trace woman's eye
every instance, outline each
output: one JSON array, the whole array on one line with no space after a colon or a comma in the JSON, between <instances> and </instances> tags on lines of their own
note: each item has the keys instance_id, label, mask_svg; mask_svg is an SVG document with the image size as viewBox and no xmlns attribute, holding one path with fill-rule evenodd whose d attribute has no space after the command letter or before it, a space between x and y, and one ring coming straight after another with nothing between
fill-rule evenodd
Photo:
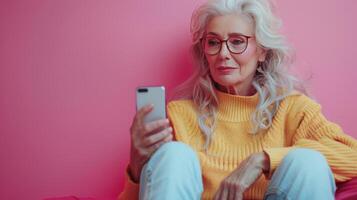
<instances>
[{"instance_id":1,"label":"woman's eye","mask_svg":"<svg viewBox=\"0 0 357 200\"><path fill-rule=\"evenodd\" d=\"M229 42L234 45L239 45L243 43L244 43L244 41L240 39L234 39Z\"/></svg>"},{"instance_id":2,"label":"woman's eye","mask_svg":"<svg viewBox=\"0 0 357 200\"><path fill-rule=\"evenodd\" d=\"M219 41L215 40L208 40L207 44L208 42L208 46L217 46L219 43Z\"/></svg>"}]
</instances>

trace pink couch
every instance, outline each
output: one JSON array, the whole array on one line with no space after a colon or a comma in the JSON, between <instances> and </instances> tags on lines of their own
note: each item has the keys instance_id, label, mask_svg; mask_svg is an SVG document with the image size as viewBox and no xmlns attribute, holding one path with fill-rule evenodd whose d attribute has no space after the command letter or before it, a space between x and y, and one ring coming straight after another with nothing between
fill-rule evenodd
<instances>
[{"instance_id":1,"label":"pink couch","mask_svg":"<svg viewBox=\"0 0 357 200\"><path fill-rule=\"evenodd\" d=\"M338 188L335 195L335 199L338 200L357 200L357 178L354 178L349 181L342 183L337 184L337 188ZM91 198L85 197L87 198L72 196L67 196L69 197L51 198L47 198L43 200L115 200L115 198L111 199L105 199Z\"/></svg>"},{"instance_id":2,"label":"pink couch","mask_svg":"<svg viewBox=\"0 0 357 200\"><path fill-rule=\"evenodd\" d=\"M337 188L338 188L335 195L335 199L338 200L357 200L357 178L354 178L349 181L342 183L337 184Z\"/></svg>"}]
</instances>

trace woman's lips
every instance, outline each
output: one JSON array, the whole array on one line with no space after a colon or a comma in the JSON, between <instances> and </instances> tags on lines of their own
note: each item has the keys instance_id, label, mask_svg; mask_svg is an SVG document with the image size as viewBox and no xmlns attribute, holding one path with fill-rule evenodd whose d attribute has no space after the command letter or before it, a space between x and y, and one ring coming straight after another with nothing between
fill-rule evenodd
<instances>
[{"instance_id":1,"label":"woman's lips","mask_svg":"<svg viewBox=\"0 0 357 200\"><path fill-rule=\"evenodd\" d=\"M217 67L216 70L222 74L228 74L233 73L233 71L237 69L236 67L221 66Z\"/></svg>"}]
</instances>

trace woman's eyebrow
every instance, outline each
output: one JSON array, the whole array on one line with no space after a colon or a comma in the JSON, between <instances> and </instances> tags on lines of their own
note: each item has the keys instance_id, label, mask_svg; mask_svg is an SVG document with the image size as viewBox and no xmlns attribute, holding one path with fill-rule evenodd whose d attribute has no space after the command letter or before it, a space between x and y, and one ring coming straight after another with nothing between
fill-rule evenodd
<instances>
[{"instance_id":1,"label":"woman's eyebrow","mask_svg":"<svg viewBox=\"0 0 357 200\"><path fill-rule=\"evenodd\" d=\"M237 36L244 35L244 34L237 32L232 32L234 33L229 33L228 36ZM213 35L221 37L220 35L214 32L208 32L207 35Z\"/></svg>"},{"instance_id":2,"label":"woman's eyebrow","mask_svg":"<svg viewBox=\"0 0 357 200\"><path fill-rule=\"evenodd\" d=\"M219 36L217 33L213 32L208 32L207 35L210 35L208 34L213 35Z\"/></svg>"}]
</instances>

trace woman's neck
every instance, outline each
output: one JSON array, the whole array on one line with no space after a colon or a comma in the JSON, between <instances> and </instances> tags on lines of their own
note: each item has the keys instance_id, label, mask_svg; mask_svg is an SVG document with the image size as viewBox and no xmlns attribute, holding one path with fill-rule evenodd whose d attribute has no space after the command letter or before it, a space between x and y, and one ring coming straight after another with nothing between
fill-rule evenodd
<instances>
[{"instance_id":1,"label":"woman's neck","mask_svg":"<svg viewBox=\"0 0 357 200\"><path fill-rule=\"evenodd\" d=\"M251 96L255 94L257 92L253 85L248 86L248 87L230 86L224 86L217 84L216 85L217 89L223 92L234 95L247 96Z\"/></svg>"}]
</instances>

